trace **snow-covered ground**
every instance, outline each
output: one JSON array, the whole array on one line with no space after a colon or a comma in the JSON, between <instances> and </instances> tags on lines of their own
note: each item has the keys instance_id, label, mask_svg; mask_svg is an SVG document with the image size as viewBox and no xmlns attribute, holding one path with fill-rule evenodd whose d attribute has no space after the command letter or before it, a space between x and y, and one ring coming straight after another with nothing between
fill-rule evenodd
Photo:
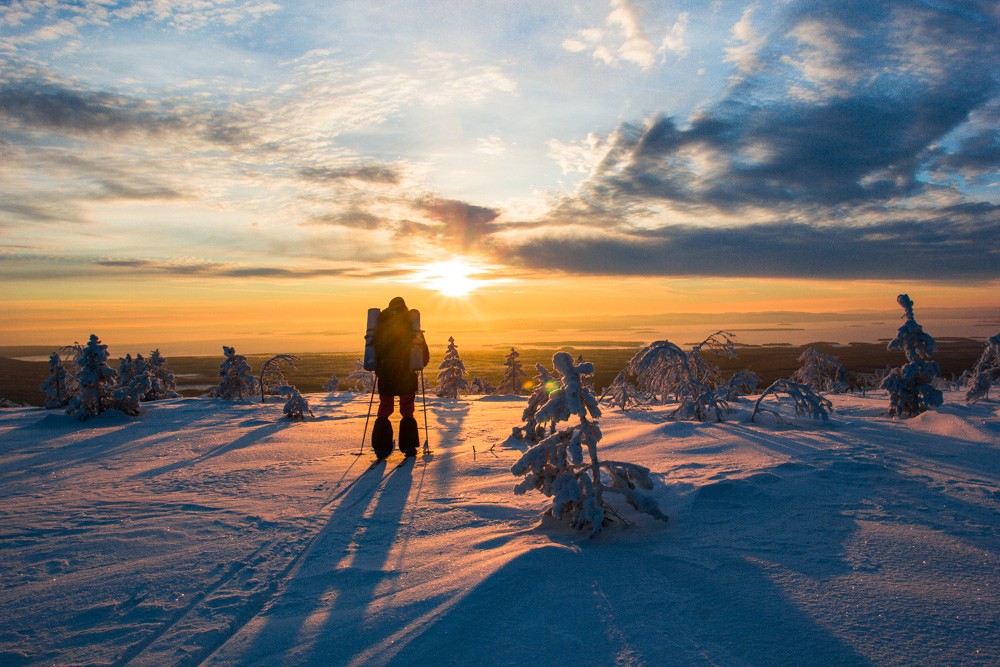
<instances>
[{"instance_id":1,"label":"snow-covered ground","mask_svg":"<svg viewBox=\"0 0 1000 667\"><path fill-rule=\"evenodd\" d=\"M906 422L885 418L886 397L831 396L837 410L829 427L810 422L795 427L747 423L747 403L724 424L665 421L663 412L604 412L602 450L607 458L646 464L660 480L652 493L672 520L667 524L622 510L633 526L610 525L595 539L540 518L547 499L535 493L515 497L510 467L524 449L506 441L523 408L523 398L428 400L432 455L404 468L375 469L358 480L370 456L357 457L369 397L310 395L316 419L292 424L281 417L281 403L229 403L213 399L180 399L148 404L138 419L114 414L81 423L60 412L25 408L0 411L0 665L24 664L609 665L913 665L1000 664L1000 407L996 401L966 406L952 393L943 407Z\"/></svg>"}]
</instances>

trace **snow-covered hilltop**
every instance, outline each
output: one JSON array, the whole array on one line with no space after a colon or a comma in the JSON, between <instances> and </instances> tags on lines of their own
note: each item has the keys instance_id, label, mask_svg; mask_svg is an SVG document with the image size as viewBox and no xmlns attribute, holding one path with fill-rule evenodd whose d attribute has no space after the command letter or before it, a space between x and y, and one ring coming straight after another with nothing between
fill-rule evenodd
<instances>
[{"instance_id":1,"label":"snow-covered hilltop","mask_svg":"<svg viewBox=\"0 0 1000 667\"><path fill-rule=\"evenodd\" d=\"M1000 407L994 399L966 405L961 392L946 392L944 405L907 420L888 419L883 391L866 396L834 395L830 424L799 418L796 427L747 421L753 397L734 402L735 412L723 423L666 421L671 405L626 412L608 407L600 419L603 456L650 467L655 483L649 494L671 521L666 524L619 504L616 510L631 526L612 521L595 539L540 514L550 500L538 493L515 496L511 466L528 447L507 439L528 397L427 398L432 454L412 467L376 469L359 478L370 457L356 457L369 402L366 395L308 394L315 417L302 423L286 420L280 402L228 402L213 398L172 399L146 404L137 419L110 412L82 423L61 411L21 408L0 410L0 664L198 664L433 665L998 664L1000 658Z\"/></svg>"}]
</instances>

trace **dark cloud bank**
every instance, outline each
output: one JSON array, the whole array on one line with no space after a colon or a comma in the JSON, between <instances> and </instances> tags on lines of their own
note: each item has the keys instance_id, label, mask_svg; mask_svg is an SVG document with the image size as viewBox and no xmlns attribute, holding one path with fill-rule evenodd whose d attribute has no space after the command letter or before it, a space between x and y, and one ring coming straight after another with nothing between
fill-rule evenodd
<instances>
[{"instance_id":1,"label":"dark cloud bank","mask_svg":"<svg viewBox=\"0 0 1000 667\"><path fill-rule=\"evenodd\" d=\"M685 122L659 116L642 125L625 124L616 132L609 153L582 190L576 208L589 213L576 222L593 226L592 233L556 229L521 243L507 239L496 250L525 265L601 274L753 276L860 278L997 279L1000 275L1000 207L974 201L954 188L960 176L967 182L1000 182L1000 58L997 45L999 11L995 3L825 2L794 3L769 33L757 54L756 66L736 79L724 99ZM657 207L705 217L705 226L670 224L669 213L653 220L662 226L651 231L621 223L636 212ZM811 48L810 37L821 33L826 41L822 54ZM796 65L821 57L823 69ZM730 220L743 215L749 224L737 227Z\"/></svg>"}]
</instances>

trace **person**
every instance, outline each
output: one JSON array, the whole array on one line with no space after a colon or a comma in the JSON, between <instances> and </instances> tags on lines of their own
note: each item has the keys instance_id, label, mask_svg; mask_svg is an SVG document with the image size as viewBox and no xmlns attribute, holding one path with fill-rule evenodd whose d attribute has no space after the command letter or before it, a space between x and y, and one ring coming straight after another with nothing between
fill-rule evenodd
<instances>
[{"instance_id":1,"label":"person","mask_svg":"<svg viewBox=\"0 0 1000 667\"><path fill-rule=\"evenodd\" d=\"M414 416L416 392L418 388L417 373L412 369L411 358L415 344L422 357L422 363L418 368L423 368L429 362L429 350L421 333L414 331L410 314L403 297L395 297L389 303L388 307L379 314L373 336L376 358L376 372L379 406L372 433L372 445L378 460L386 459L393 450L393 429L388 417L394 412L394 400L398 395L401 417L399 428L399 449L407 457L415 457L419 443L419 430Z\"/></svg>"}]
</instances>

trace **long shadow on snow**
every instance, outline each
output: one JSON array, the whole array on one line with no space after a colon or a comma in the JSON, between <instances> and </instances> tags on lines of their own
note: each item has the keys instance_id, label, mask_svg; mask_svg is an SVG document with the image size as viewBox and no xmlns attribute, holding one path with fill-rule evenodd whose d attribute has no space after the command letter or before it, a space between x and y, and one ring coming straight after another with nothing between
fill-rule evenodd
<instances>
[{"instance_id":1,"label":"long shadow on snow","mask_svg":"<svg viewBox=\"0 0 1000 667\"><path fill-rule=\"evenodd\" d=\"M497 665L570 663L580 665L646 664L651 665L800 664L806 655L812 664L865 665L866 661L807 616L780 591L759 568L735 556L713 568L673 558L648 541L621 539L621 535L590 542L574 534L562 547L554 545L527 551L490 575L456 604L441 603L439 614L430 613L421 632L413 636L406 646L392 646L393 657L384 664Z\"/></svg>"},{"instance_id":2,"label":"long shadow on snow","mask_svg":"<svg viewBox=\"0 0 1000 667\"><path fill-rule=\"evenodd\" d=\"M221 444L197 456L141 472L130 477L131 480L148 479L179 469L194 466L221 455L251 446L271 435L290 426L294 422L284 421L282 422L269 422L243 435L228 443Z\"/></svg>"},{"instance_id":3,"label":"long shadow on snow","mask_svg":"<svg viewBox=\"0 0 1000 667\"><path fill-rule=\"evenodd\" d=\"M463 426L470 409L470 403L454 399L442 399L438 398L429 407L436 424L431 430L430 447L432 451L449 450L449 456L436 456L434 460L435 474L440 483L440 490L446 494L451 485L450 481L453 477L456 470L454 456L458 454L458 446L466 441L462 434ZM469 451L471 456L471 445Z\"/></svg>"},{"instance_id":4,"label":"long shadow on snow","mask_svg":"<svg viewBox=\"0 0 1000 667\"><path fill-rule=\"evenodd\" d=\"M400 573L385 568L395 543L413 480L412 463L380 477L371 474L353 487L341 500L328 522L310 545L301 565L286 584L279 598L262 616L263 622L245 649L237 648L239 663L330 665L343 664L363 646L372 630L367 624L367 611L372 602L383 594L377 589L390 584ZM381 489L373 499L370 495L381 483ZM311 635L319 639L318 644L307 640ZM339 564L349 558L349 565Z\"/></svg>"}]
</instances>

